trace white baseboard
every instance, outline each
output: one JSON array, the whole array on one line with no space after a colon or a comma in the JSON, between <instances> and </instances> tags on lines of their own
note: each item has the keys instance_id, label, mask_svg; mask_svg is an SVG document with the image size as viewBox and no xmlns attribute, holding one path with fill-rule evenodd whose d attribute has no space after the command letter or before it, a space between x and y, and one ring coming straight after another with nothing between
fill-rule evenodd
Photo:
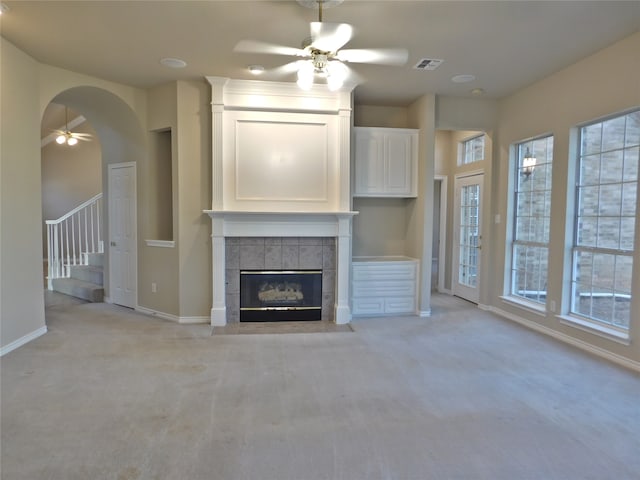
<instances>
[{"instance_id":1,"label":"white baseboard","mask_svg":"<svg viewBox=\"0 0 640 480\"><path fill-rule=\"evenodd\" d=\"M182 317L167 313L158 311L137 305L135 310L141 313L171 321L182 324L206 324L210 323L210 317L206 316L196 316Z\"/></svg>"},{"instance_id":2,"label":"white baseboard","mask_svg":"<svg viewBox=\"0 0 640 480\"><path fill-rule=\"evenodd\" d=\"M635 371L640 372L640 363L621 356L573 337L521 317L496 307L484 305L481 308L513 321L538 332L544 334L571 345L624 367Z\"/></svg>"},{"instance_id":3,"label":"white baseboard","mask_svg":"<svg viewBox=\"0 0 640 480\"><path fill-rule=\"evenodd\" d=\"M47 333L47 329L46 325L12 342L5 346L0 348L0 357L16 349L37 338Z\"/></svg>"},{"instance_id":4,"label":"white baseboard","mask_svg":"<svg viewBox=\"0 0 640 480\"><path fill-rule=\"evenodd\" d=\"M183 316L178 319L180 324L210 324L211 320L209 316Z\"/></svg>"},{"instance_id":5,"label":"white baseboard","mask_svg":"<svg viewBox=\"0 0 640 480\"><path fill-rule=\"evenodd\" d=\"M418 313L419 317L429 317L433 314L432 313L431 309L424 311L419 311Z\"/></svg>"}]
</instances>

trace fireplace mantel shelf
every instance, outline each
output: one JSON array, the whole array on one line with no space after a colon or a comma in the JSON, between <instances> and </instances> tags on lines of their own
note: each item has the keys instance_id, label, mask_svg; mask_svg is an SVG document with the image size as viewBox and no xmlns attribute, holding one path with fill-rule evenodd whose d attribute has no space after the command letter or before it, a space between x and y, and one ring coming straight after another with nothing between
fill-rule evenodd
<instances>
[{"instance_id":1,"label":"fireplace mantel shelf","mask_svg":"<svg viewBox=\"0 0 640 480\"><path fill-rule=\"evenodd\" d=\"M336 237L346 235L351 235L350 226L352 217L359 213L354 211L304 212L242 211L218 210L206 210L203 212L210 216L213 222L212 236L224 237L263 236L319 236Z\"/></svg>"},{"instance_id":2,"label":"fireplace mantel shelf","mask_svg":"<svg viewBox=\"0 0 640 480\"><path fill-rule=\"evenodd\" d=\"M360 213L356 211L245 211L223 210L204 210L203 212L211 216L223 216L227 215L232 216L256 216L256 215L268 217L269 216L350 216L352 217Z\"/></svg>"}]
</instances>

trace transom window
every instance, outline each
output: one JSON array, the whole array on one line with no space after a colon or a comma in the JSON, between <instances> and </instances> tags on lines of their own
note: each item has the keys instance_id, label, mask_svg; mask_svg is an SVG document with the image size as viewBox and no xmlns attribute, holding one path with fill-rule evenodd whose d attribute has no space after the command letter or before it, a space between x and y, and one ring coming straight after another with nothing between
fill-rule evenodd
<instances>
[{"instance_id":1,"label":"transom window","mask_svg":"<svg viewBox=\"0 0 640 480\"><path fill-rule=\"evenodd\" d=\"M516 145L516 158L513 219L511 276L510 295L522 298L536 303L545 304L547 295L548 255L549 232L550 228L553 145L553 136L548 136L524 142Z\"/></svg>"},{"instance_id":2,"label":"transom window","mask_svg":"<svg viewBox=\"0 0 640 480\"><path fill-rule=\"evenodd\" d=\"M640 110L581 127L579 134L580 144L577 186L577 204L574 229L571 314L623 330L629 329L634 245L640 147Z\"/></svg>"},{"instance_id":3,"label":"transom window","mask_svg":"<svg viewBox=\"0 0 640 480\"><path fill-rule=\"evenodd\" d=\"M485 134L480 135L461 142L461 150L459 158L459 163L463 165L472 163L484 160L485 138Z\"/></svg>"}]
</instances>

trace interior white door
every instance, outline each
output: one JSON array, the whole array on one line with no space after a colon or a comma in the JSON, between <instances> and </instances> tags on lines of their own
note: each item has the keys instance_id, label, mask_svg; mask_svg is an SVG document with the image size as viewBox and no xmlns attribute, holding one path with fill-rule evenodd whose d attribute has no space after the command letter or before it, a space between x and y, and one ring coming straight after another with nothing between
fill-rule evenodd
<instances>
[{"instance_id":1,"label":"interior white door","mask_svg":"<svg viewBox=\"0 0 640 480\"><path fill-rule=\"evenodd\" d=\"M479 174L455 179L455 207L454 249L453 256L454 262L452 287L454 295L461 297L475 303L479 302L480 254L482 238L481 227L481 211L483 175Z\"/></svg>"},{"instance_id":2,"label":"interior white door","mask_svg":"<svg viewBox=\"0 0 640 480\"><path fill-rule=\"evenodd\" d=\"M112 164L108 165L109 245L109 296L112 303L132 308L136 306L137 265L136 227L136 163L130 163Z\"/></svg>"}]
</instances>

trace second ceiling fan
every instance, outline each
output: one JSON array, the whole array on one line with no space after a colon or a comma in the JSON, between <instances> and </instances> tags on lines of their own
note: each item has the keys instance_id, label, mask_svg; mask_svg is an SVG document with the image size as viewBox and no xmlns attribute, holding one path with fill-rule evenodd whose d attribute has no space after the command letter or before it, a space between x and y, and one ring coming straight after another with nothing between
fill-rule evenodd
<instances>
[{"instance_id":1,"label":"second ceiling fan","mask_svg":"<svg viewBox=\"0 0 640 480\"><path fill-rule=\"evenodd\" d=\"M300 48L275 45L266 42L251 40L240 41L235 47L235 51L248 53L273 54L302 57L279 68L285 72L297 72L297 84L304 89L310 89L313 85L315 76L325 78L329 89L334 90L341 88L347 78L351 77L355 78L354 72L345 63L364 63L388 65L404 65L409 57L407 49L393 48L359 49L342 49L353 37L353 27L346 23L331 23L322 21L323 6L330 7L341 3L345 0L297 0L298 3L308 8L318 8L319 15L318 22L310 22L310 37L304 40Z\"/></svg>"}]
</instances>

